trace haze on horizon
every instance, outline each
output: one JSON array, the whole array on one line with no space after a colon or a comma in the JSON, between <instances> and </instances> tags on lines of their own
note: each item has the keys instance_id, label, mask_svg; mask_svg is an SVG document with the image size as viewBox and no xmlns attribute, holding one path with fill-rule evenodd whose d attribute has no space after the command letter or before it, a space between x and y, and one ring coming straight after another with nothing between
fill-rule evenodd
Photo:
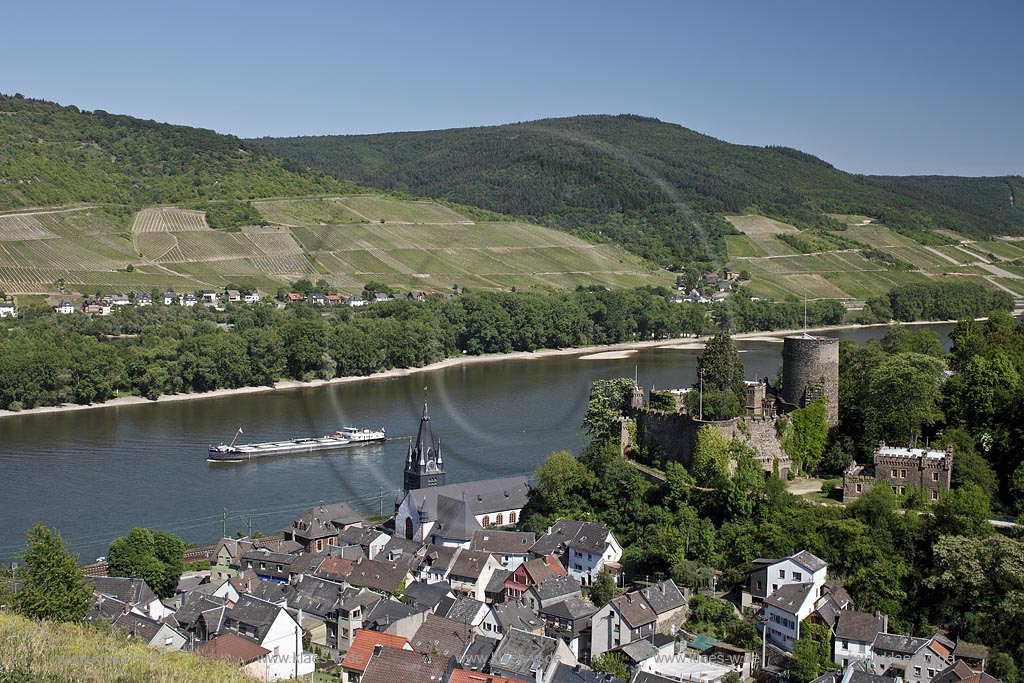
<instances>
[{"instance_id":1,"label":"haze on horizon","mask_svg":"<svg viewBox=\"0 0 1024 683\"><path fill-rule=\"evenodd\" d=\"M203 3L192 0L152 5L113 0L99 6L65 0L44 0L5 7L7 30L0 52L5 68L0 91L250 137L371 133L477 126L587 113L636 113L678 124L736 144L795 146L850 172L886 174L1024 175L1024 88L1020 88L1024 46L1017 31L1024 20L1024 4L1010 0L976 3L940 2L778 3L581 2L500 4L453 1L441 7L411 2L363 3L309 2L297 7L262 1Z\"/></svg>"}]
</instances>

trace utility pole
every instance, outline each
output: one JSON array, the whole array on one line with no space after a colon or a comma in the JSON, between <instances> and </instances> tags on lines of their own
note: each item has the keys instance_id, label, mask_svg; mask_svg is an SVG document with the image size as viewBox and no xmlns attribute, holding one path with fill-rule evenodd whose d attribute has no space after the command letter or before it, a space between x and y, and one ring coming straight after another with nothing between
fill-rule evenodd
<instances>
[{"instance_id":1,"label":"utility pole","mask_svg":"<svg viewBox=\"0 0 1024 683\"><path fill-rule=\"evenodd\" d=\"M703 383L704 379L705 369L702 367L699 372L700 378L700 386L699 409L699 421L703 421Z\"/></svg>"},{"instance_id":2,"label":"utility pole","mask_svg":"<svg viewBox=\"0 0 1024 683\"><path fill-rule=\"evenodd\" d=\"M222 539L227 537L226 531L227 515L227 511L226 507L223 508L222 527Z\"/></svg>"},{"instance_id":3,"label":"utility pole","mask_svg":"<svg viewBox=\"0 0 1024 683\"><path fill-rule=\"evenodd\" d=\"M379 516L382 517L383 515L383 487L380 487L379 500Z\"/></svg>"}]
</instances>

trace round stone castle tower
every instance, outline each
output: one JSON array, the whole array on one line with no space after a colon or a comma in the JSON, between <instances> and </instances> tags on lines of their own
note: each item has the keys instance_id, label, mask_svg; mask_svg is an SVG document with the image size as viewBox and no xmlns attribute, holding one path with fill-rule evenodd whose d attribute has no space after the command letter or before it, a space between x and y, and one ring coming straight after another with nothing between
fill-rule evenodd
<instances>
[{"instance_id":1,"label":"round stone castle tower","mask_svg":"<svg viewBox=\"0 0 1024 683\"><path fill-rule=\"evenodd\" d=\"M824 399L826 406L826 420L830 426L835 426L838 422L839 339L833 338L815 337L805 334L797 336L789 336L784 339L783 354L783 379L780 399L786 412L804 407L810 402L817 399Z\"/></svg>"}]
</instances>

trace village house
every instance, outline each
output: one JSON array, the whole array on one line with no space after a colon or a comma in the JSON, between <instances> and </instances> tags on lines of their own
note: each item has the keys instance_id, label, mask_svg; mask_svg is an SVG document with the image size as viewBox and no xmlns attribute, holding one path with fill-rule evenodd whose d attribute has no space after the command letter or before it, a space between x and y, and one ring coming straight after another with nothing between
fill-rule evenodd
<instances>
[{"instance_id":1,"label":"village house","mask_svg":"<svg viewBox=\"0 0 1024 683\"><path fill-rule=\"evenodd\" d=\"M291 580L293 563L298 559L298 555L271 551L266 548L252 548L242 553L240 560L240 564L243 569L252 570L262 580L283 583L287 583Z\"/></svg>"},{"instance_id":2,"label":"village house","mask_svg":"<svg viewBox=\"0 0 1024 683\"><path fill-rule=\"evenodd\" d=\"M932 683L1001 683L999 679L984 671L984 669L974 669L962 660L958 660L941 671L932 679Z\"/></svg>"},{"instance_id":3,"label":"village house","mask_svg":"<svg viewBox=\"0 0 1024 683\"><path fill-rule=\"evenodd\" d=\"M537 540L533 532L524 532L504 531L487 529L476 531L471 544L471 549L487 552L496 556L504 570L514 571L521 564L530 558L529 550Z\"/></svg>"},{"instance_id":4,"label":"village house","mask_svg":"<svg viewBox=\"0 0 1024 683\"><path fill-rule=\"evenodd\" d=\"M349 587L343 590L337 601L337 622L333 627L331 622L327 622L327 638L329 642L334 642L337 649L344 650L350 646L359 630L363 629L371 608L382 601L382 596L364 588Z\"/></svg>"},{"instance_id":5,"label":"village house","mask_svg":"<svg viewBox=\"0 0 1024 683\"><path fill-rule=\"evenodd\" d=\"M76 310L75 306L72 303L69 299L63 299L54 309L55 312L60 314L67 315L73 314Z\"/></svg>"},{"instance_id":6,"label":"village house","mask_svg":"<svg viewBox=\"0 0 1024 683\"><path fill-rule=\"evenodd\" d=\"M544 608L565 600L570 597L582 595L582 587L578 580L568 574L563 576L554 576L544 581L535 584L527 589L524 598L525 603L532 609L539 612Z\"/></svg>"},{"instance_id":7,"label":"village house","mask_svg":"<svg viewBox=\"0 0 1024 683\"><path fill-rule=\"evenodd\" d=\"M363 587L382 593L398 595L406 584L412 580L409 570L403 565L393 562L366 559L356 562L346 581L352 586Z\"/></svg>"},{"instance_id":8,"label":"village house","mask_svg":"<svg viewBox=\"0 0 1024 683\"><path fill-rule=\"evenodd\" d=\"M833 662L844 667L855 661L867 661L871 659L871 653L872 645L879 634L886 632L888 624L888 618L878 613L874 614L863 613L851 610L844 610L839 614L837 623L834 630L833 649Z\"/></svg>"},{"instance_id":9,"label":"village house","mask_svg":"<svg viewBox=\"0 0 1024 683\"><path fill-rule=\"evenodd\" d=\"M341 663L343 683L359 683L361 678L365 671L370 659L378 648L388 648L401 650L412 651L412 647L407 638L366 630L360 630L356 634Z\"/></svg>"},{"instance_id":10,"label":"village house","mask_svg":"<svg viewBox=\"0 0 1024 683\"><path fill-rule=\"evenodd\" d=\"M578 663L577 659L564 643L559 640L513 628L500 642L491 660L491 672L497 675L542 683L550 683L559 664L574 666Z\"/></svg>"},{"instance_id":11,"label":"village house","mask_svg":"<svg viewBox=\"0 0 1024 683\"><path fill-rule=\"evenodd\" d=\"M261 299L261 294L256 290L248 290L243 294L243 299L244 303L249 304L258 303Z\"/></svg>"},{"instance_id":12,"label":"village house","mask_svg":"<svg viewBox=\"0 0 1024 683\"><path fill-rule=\"evenodd\" d=\"M754 560L747 584L741 594L741 604L744 609L763 602L781 587L789 584L812 583L819 587L825 585L827 568L826 562L804 550L782 559L773 559L761 558Z\"/></svg>"},{"instance_id":13,"label":"village house","mask_svg":"<svg viewBox=\"0 0 1024 683\"><path fill-rule=\"evenodd\" d=\"M945 669L951 659L954 643L940 634L928 638L907 636L887 633L878 633L871 646L871 669L873 674L897 677L908 683L930 683L937 674Z\"/></svg>"},{"instance_id":14,"label":"village house","mask_svg":"<svg viewBox=\"0 0 1024 683\"><path fill-rule=\"evenodd\" d=\"M167 290L169 291L162 292L159 297L162 304L166 306L174 305L178 300L178 295L172 290Z\"/></svg>"},{"instance_id":15,"label":"village house","mask_svg":"<svg viewBox=\"0 0 1024 683\"><path fill-rule=\"evenodd\" d=\"M575 595L538 609L538 614L545 623L545 635L561 639L575 656L583 660L589 661L591 646L590 636L591 632L591 621L598 608L585 598Z\"/></svg>"},{"instance_id":16,"label":"village house","mask_svg":"<svg viewBox=\"0 0 1024 683\"><path fill-rule=\"evenodd\" d=\"M123 294L115 294L105 297L105 301L112 307L129 306L132 302L131 298L127 295Z\"/></svg>"},{"instance_id":17,"label":"village house","mask_svg":"<svg viewBox=\"0 0 1024 683\"><path fill-rule=\"evenodd\" d=\"M312 292L307 295L306 300L308 304L313 305L317 305L321 306L326 305L327 301L326 296L321 293L316 292Z\"/></svg>"},{"instance_id":18,"label":"village house","mask_svg":"<svg viewBox=\"0 0 1024 683\"><path fill-rule=\"evenodd\" d=\"M285 301L288 303L295 303L303 301L305 299L301 293L294 292L290 292L285 294Z\"/></svg>"},{"instance_id":19,"label":"village house","mask_svg":"<svg viewBox=\"0 0 1024 683\"><path fill-rule=\"evenodd\" d=\"M361 307L367 304L366 300L361 297L357 296L350 296L345 299L345 304L351 307Z\"/></svg>"},{"instance_id":20,"label":"village house","mask_svg":"<svg viewBox=\"0 0 1024 683\"><path fill-rule=\"evenodd\" d=\"M565 569L553 555L548 555L543 557L527 561L516 568L505 582L505 592L506 600L521 600L528 589L537 584L548 580L556 576L562 576L566 575Z\"/></svg>"},{"instance_id":21,"label":"village house","mask_svg":"<svg viewBox=\"0 0 1024 683\"><path fill-rule=\"evenodd\" d=\"M322 552L326 547L339 545L339 533L351 526L363 526L365 519L344 502L331 505L321 505L311 509L284 531L285 539L299 543L308 552Z\"/></svg>"},{"instance_id":22,"label":"village house","mask_svg":"<svg viewBox=\"0 0 1024 683\"><path fill-rule=\"evenodd\" d=\"M676 622L680 622L685 620L688 608L688 602L678 587L672 579L667 579L660 582L641 588L640 592L657 615L657 625L660 631L664 633L670 630L670 625Z\"/></svg>"},{"instance_id":23,"label":"village house","mask_svg":"<svg viewBox=\"0 0 1024 683\"><path fill-rule=\"evenodd\" d=\"M615 598L596 612L591 621L591 642L590 661L603 653L635 641L652 638L657 629L657 614L638 590Z\"/></svg>"},{"instance_id":24,"label":"village house","mask_svg":"<svg viewBox=\"0 0 1024 683\"><path fill-rule=\"evenodd\" d=\"M235 289L225 289L225 297L228 302L238 302L242 300L242 296L240 291Z\"/></svg>"},{"instance_id":25,"label":"village house","mask_svg":"<svg viewBox=\"0 0 1024 683\"><path fill-rule=\"evenodd\" d=\"M428 545L422 551L422 555L419 559L416 569L418 579L429 584L441 582L448 583L451 570L455 562L457 556L463 548L455 546L442 546Z\"/></svg>"},{"instance_id":26,"label":"village house","mask_svg":"<svg viewBox=\"0 0 1024 683\"><path fill-rule=\"evenodd\" d=\"M480 634L501 640L511 629L518 629L538 634L543 634L545 625L544 620L522 602L513 601L490 604L488 613L477 630Z\"/></svg>"},{"instance_id":27,"label":"village house","mask_svg":"<svg viewBox=\"0 0 1024 683\"><path fill-rule=\"evenodd\" d=\"M622 548L611 532L601 524L571 520L559 520L531 547L531 553L535 558L550 555L556 555L570 574L579 580L583 585L590 586L602 569L606 568L614 574L618 574L621 568L618 563L622 555Z\"/></svg>"},{"instance_id":28,"label":"village house","mask_svg":"<svg viewBox=\"0 0 1024 683\"><path fill-rule=\"evenodd\" d=\"M244 594L233 607L226 609L218 635L229 632L251 639L271 653L268 659L266 674L268 680L292 679L298 671L299 677L313 672L315 661L313 654L301 650L301 629L295 620L280 606Z\"/></svg>"},{"instance_id":29,"label":"village house","mask_svg":"<svg viewBox=\"0 0 1024 683\"><path fill-rule=\"evenodd\" d=\"M198 303L199 300L195 293L185 293L178 296L179 301L179 305L183 307L195 307Z\"/></svg>"},{"instance_id":30,"label":"village house","mask_svg":"<svg viewBox=\"0 0 1024 683\"><path fill-rule=\"evenodd\" d=\"M464 650L472 635L472 630L467 624L458 622L433 614L427 613L424 621L409 640L415 651L442 659L447 662L450 657L458 657Z\"/></svg>"},{"instance_id":31,"label":"village house","mask_svg":"<svg viewBox=\"0 0 1024 683\"><path fill-rule=\"evenodd\" d=\"M91 299L87 299L82 306L82 311L87 314L97 316L106 316L110 315L112 310L110 305L106 301Z\"/></svg>"},{"instance_id":32,"label":"village house","mask_svg":"<svg viewBox=\"0 0 1024 683\"><path fill-rule=\"evenodd\" d=\"M474 632L481 624L489 613L489 607L485 603L468 596L463 595L453 600L443 614L434 613L453 622L459 623L468 628L468 632Z\"/></svg>"},{"instance_id":33,"label":"village house","mask_svg":"<svg viewBox=\"0 0 1024 683\"><path fill-rule=\"evenodd\" d=\"M394 683L405 681L409 683L417 682L442 681L450 657L433 655L429 653L413 652L392 647L374 647L359 683Z\"/></svg>"},{"instance_id":34,"label":"village house","mask_svg":"<svg viewBox=\"0 0 1024 683\"><path fill-rule=\"evenodd\" d=\"M302 581L296 583L286 595L289 613L297 618L301 613L303 631L309 634L310 641L314 644L336 649L338 645L337 638L338 608L341 595L346 587L341 583L306 576ZM328 624L334 624L332 629Z\"/></svg>"},{"instance_id":35,"label":"village house","mask_svg":"<svg viewBox=\"0 0 1024 683\"><path fill-rule=\"evenodd\" d=\"M86 583L92 588L94 601L91 614L108 617L110 621L124 612L131 612L159 621L170 613L144 580L139 578L107 577L85 577Z\"/></svg>"},{"instance_id":36,"label":"village house","mask_svg":"<svg viewBox=\"0 0 1024 683\"><path fill-rule=\"evenodd\" d=\"M801 622L813 613L815 602L819 596L817 586L812 583L789 583L777 588L764 602L764 613L767 618L767 638L770 643L787 652L791 652L801 633Z\"/></svg>"},{"instance_id":37,"label":"village house","mask_svg":"<svg viewBox=\"0 0 1024 683\"><path fill-rule=\"evenodd\" d=\"M199 293L199 297L202 302L210 304L217 304L221 297L220 293L214 290L201 290Z\"/></svg>"},{"instance_id":38,"label":"village house","mask_svg":"<svg viewBox=\"0 0 1024 683\"><path fill-rule=\"evenodd\" d=\"M239 668L244 673L258 680L269 680L267 656L272 652L251 640L229 632L198 645L194 651L197 656L207 659L229 663Z\"/></svg>"},{"instance_id":39,"label":"village house","mask_svg":"<svg viewBox=\"0 0 1024 683\"><path fill-rule=\"evenodd\" d=\"M368 559L377 559L378 554L382 551L387 544L390 537L378 529L359 526L346 526L337 534L336 545L340 548L355 546L361 548Z\"/></svg>"},{"instance_id":40,"label":"village house","mask_svg":"<svg viewBox=\"0 0 1024 683\"><path fill-rule=\"evenodd\" d=\"M491 554L481 551L460 549L453 562L447 578L455 592L467 594L482 602L485 597L484 590L494 571L501 568L500 563Z\"/></svg>"},{"instance_id":41,"label":"village house","mask_svg":"<svg viewBox=\"0 0 1024 683\"><path fill-rule=\"evenodd\" d=\"M856 500L877 483L887 484L899 495L905 494L909 486L923 490L929 503L936 503L950 487L953 464L953 446L949 446L943 451L913 448L891 447L882 442L874 453L874 465L851 464L844 473L843 492L843 503Z\"/></svg>"},{"instance_id":42,"label":"village house","mask_svg":"<svg viewBox=\"0 0 1024 683\"><path fill-rule=\"evenodd\" d=\"M17 318L18 314L17 308L13 302L7 301L0 301L0 318Z\"/></svg>"},{"instance_id":43,"label":"village house","mask_svg":"<svg viewBox=\"0 0 1024 683\"><path fill-rule=\"evenodd\" d=\"M113 627L127 632L129 639L135 640L145 643L147 647L164 651L173 652L181 650L187 642L187 636L167 623L129 612L120 615L113 623Z\"/></svg>"},{"instance_id":44,"label":"village house","mask_svg":"<svg viewBox=\"0 0 1024 683\"><path fill-rule=\"evenodd\" d=\"M138 292L134 294L134 302L136 306L141 307L149 306L153 304L153 299L152 295L148 292Z\"/></svg>"}]
</instances>

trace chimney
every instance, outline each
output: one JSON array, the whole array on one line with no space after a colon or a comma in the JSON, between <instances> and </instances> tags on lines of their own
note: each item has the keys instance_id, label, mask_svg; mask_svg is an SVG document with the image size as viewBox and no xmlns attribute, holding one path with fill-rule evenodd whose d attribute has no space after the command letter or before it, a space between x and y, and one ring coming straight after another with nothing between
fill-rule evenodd
<instances>
[{"instance_id":1,"label":"chimney","mask_svg":"<svg viewBox=\"0 0 1024 683\"><path fill-rule=\"evenodd\" d=\"M383 647L382 645L378 644L377 643L374 647L371 657L377 657L381 654Z\"/></svg>"}]
</instances>

